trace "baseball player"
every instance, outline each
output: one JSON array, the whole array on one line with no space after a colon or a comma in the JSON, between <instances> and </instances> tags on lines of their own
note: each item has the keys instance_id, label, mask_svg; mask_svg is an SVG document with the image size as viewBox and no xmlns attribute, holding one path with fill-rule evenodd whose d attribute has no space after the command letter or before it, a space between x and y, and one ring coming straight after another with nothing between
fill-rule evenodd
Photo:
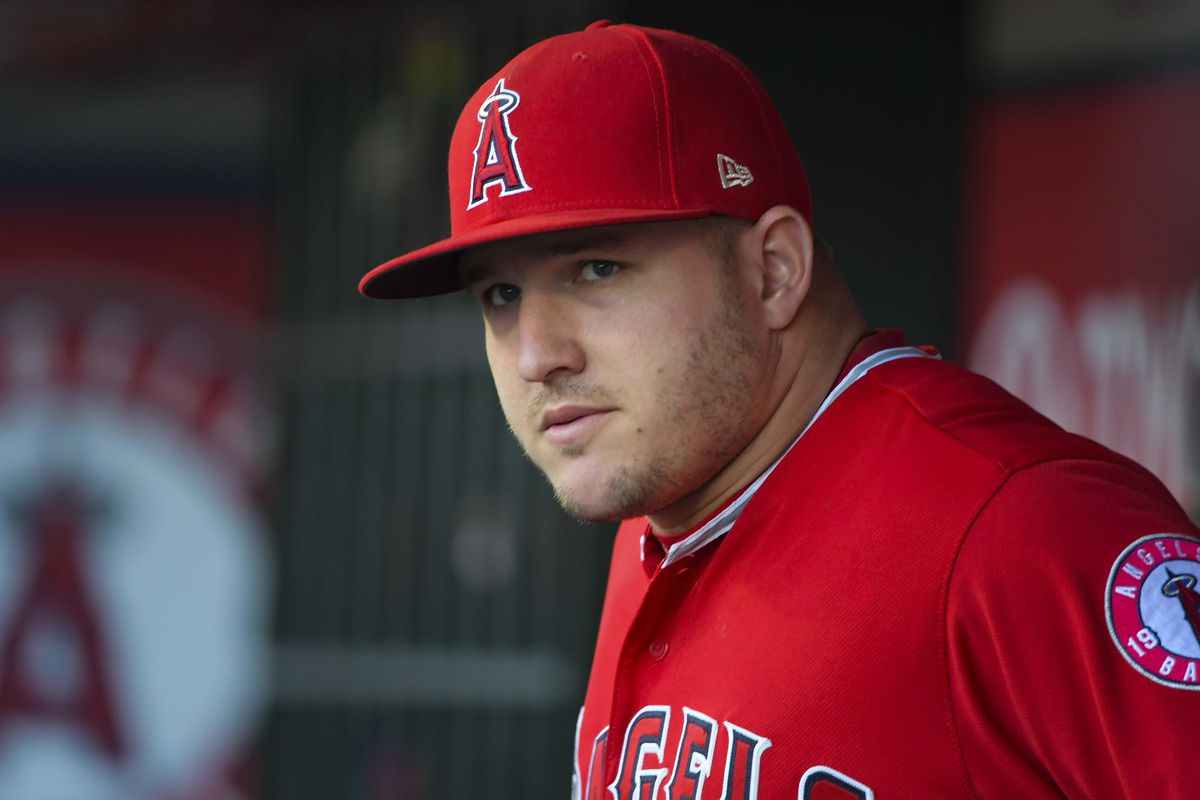
<instances>
[{"instance_id":1,"label":"baseball player","mask_svg":"<svg viewBox=\"0 0 1200 800\"><path fill-rule=\"evenodd\" d=\"M937 798L1181 798L1195 796L1200 674L1200 533L1160 483L1137 464L1059 428L993 384L888 331L870 332L829 254L814 244L811 203L802 164L770 99L745 67L718 47L674 32L603 22L535 44L490 78L466 104L452 138L449 159L452 236L371 270L359 287L369 297L402 298L468 289L482 308L488 359L506 419L569 513L588 520L621 519L591 674L575 735L574 796L585 800Z\"/></svg>"}]
</instances>

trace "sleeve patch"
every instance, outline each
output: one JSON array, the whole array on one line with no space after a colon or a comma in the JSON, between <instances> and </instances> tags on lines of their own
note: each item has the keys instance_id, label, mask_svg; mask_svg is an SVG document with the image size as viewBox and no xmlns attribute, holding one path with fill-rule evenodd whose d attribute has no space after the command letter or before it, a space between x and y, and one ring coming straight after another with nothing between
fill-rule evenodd
<instances>
[{"instance_id":1,"label":"sleeve patch","mask_svg":"<svg viewBox=\"0 0 1200 800\"><path fill-rule=\"evenodd\" d=\"M1129 664L1147 678L1167 687L1200 691L1200 540L1178 533L1158 533L1143 537L1132 543L1115 561L1109 575L1105 597L1107 623L1113 642Z\"/></svg>"}]
</instances>

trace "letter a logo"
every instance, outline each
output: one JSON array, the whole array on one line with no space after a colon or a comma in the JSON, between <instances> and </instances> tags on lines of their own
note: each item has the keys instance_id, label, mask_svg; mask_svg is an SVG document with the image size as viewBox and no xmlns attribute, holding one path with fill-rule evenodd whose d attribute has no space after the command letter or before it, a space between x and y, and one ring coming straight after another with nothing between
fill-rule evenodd
<instances>
[{"instance_id":1,"label":"letter a logo","mask_svg":"<svg viewBox=\"0 0 1200 800\"><path fill-rule=\"evenodd\" d=\"M520 97L518 93L505 87L502 77L492 92L482 103L477 113L477 117L481 124L480 136L474 151L474 162L468 210L488 201L487 187L497 183L501 185L499 196L505 196L530 190L523 176L515 148L517 137L512 134L509 124L509 114L519 105Z\"/></svg>"}]
</instances>

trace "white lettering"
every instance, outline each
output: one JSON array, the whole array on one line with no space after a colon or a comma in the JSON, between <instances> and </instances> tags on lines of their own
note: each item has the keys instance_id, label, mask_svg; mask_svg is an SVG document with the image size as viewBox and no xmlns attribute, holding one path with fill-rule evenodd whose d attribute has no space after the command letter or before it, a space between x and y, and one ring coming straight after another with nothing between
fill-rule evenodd
<instances>
[{"instance_id":1,"label":"white lettering","mask_svg":"<svg viewBox=\"0 0 1200 800\"><path fill-rule=\"evenodd\" d=\"M664 747L670 722L670 706L649 705L642 708L630 721L627 727L620 763L616 776L608 789L614 800L623 800L635 798L654 798L659 792L660 787L668 772L668 768L662 765L664 760ZM652 767L655 762L660 766Z\"/></svg>"},{"instance_id":2,"label":"white lettering","mask_svg":"<svg viewBox=\"0 0 1200 800\"><path fill-rule=\"evenodd\" d=\"M53 380L53 371L58 355L56 348L64 339L61 332L64 322L47 306L30 301L11 305L0 322L7 349L7 365L12 381L11 386L30 387L39 387Z\"/></svg>"},{"instance_id":3,"label":"white lettering","mask_svg":"<svg viewBox=\"0 0 1200 800\"><path fill-rule=\"evenodd\" d=\"M701 798L706 781L712 772L714 750L718 736L719 726L716 720L702 713L683 706L683 725L675 759L674 771L665 791L666 798L684 797Z\"/></svg>"},{"instance_id":4,"label":"white lettering","mask_svg":"<svg viewBox=\"0 0 1200 800\"><path fill-rule=\"evenodd\" d=\"M581 706L577 719L574 741L574 749L571 800L582 800L582 782L578 756L579 748L580 731L583 719L584 711L584 707Z\"/></svg>"},{"instance_id":5,"label":"white lettering","mask_svg":"<svg viewBox=\"0 0 1200 800\"><path fill-rule=\"evenodd\" d=\"M692 797L699 800L716 763L714 757L720 726L717 720L685 706L679 743L672 761L665 749L672 718L670 705L647 705L637 712L627 725L616 777L605 788L603 784L607 726L594 742L586 783L576 780L584 800L657 800L662 797ZM757 800L760 764L763 752L772 746L772 741L725 720L723 724L728 736L728 743L722 800ZM670 782L665 782L668 774L672 775Z\"/></svg>"},{"instance_id":6,"label":"white lettering","mask_svg":"<svg viewBox=\"0 0 1200 800\"><path fill-rule=\"evenodd\" d=\"M1176 660L1172 657L1166 656L1159 670L1160 675L1169 676L1176 662Z\"/></svg>"},{"instance_id":7,"label":"white lettering","mask_svg":"<svg viewBox=\"0 0 1200 800\"><path fill-rule=\"evenodd\" d=\"M802 775L798 792L798 800L810 800L815 797L830 796L830 789L839 797L854 798L854 800L874 800L874 793L871 788L839 771L827 766L819 765L809 769ZM818 787L827 787L822 792Z\"/></svg>"},{"instance_id":8,"label":"white lettering","mask_svg":"<svg viewBox=\"0 0 1200 800\"><path fill-rule=\"evenodd\" d=\"M1196 683L1197 681L1197 667L1196 662L1188 662L1182 681Z\"/></svg>"},{"instance_id":9,"label":"white lettering","mask_svg":"<svg viewBox=\"0 0 1200 800\"><path fill-rule=\"evenodd\" d=\"M727 729L729 741L726 762L724 788L720 800L757 800L758 795L759 765L763 752L772 746L773 742L727 721L723 723ZM743 776L740 781L737 776Z\"/></svg>"},{"instance_id":10,"label":"white lettering","mask_svg":"<svg viewBox=\"0 0 1200 800\"><path fill-rule=\"evenodd\" d=\"M1155 562L1153 555L1144 548L1139 548L1136 552L1139 558L1147 565L1153 565Z\"/></svg>"},{"instance_id":11,"label":"white lettering","mask_svg":"<svg viewBox=\"0 0 1200 800\"><path fill-rule=\"evenodd\" d=\"M87 330L83 338L82 364L84 373L97 383L108 386L124 386L133 375L144 333L138 330L131 311L106 306L87 321Z\"/></svg>"},{"instance_id":12,"label":"white lettering","mask_svg":"<svg viewBox=\"0 0 1200 800\"><path fill-rule=\"evenodd\" d=\"M1165 542L1159 540L1154 543L1156 547L1164 559L1165 558L1171 558L1166 548Z\"/></svg>"},{"instance_id":13,"label":"white lettering","mask_svg":"<svg viewBox=\"0 0 1200 800\"><path fill-rule=\"evenodd\" d=\"M1182 558L1182 557L1186 557L1184 552L1181 546L1181 541L1178 539L1173 540L1173 541L1177 555Z\"/></svg>"},{"instance_id":14,"label":"white lettering","mask_svg":"<svg viewBox=\"0 0 1200 800\"><path fill-rule=\"evenodd\" d=\"M1127 641L1127 646L1135 652L1137 656L1141 657L1145 655L1145 651L1136 643L1131 636Z\"/></svg>"},{"instance_id":15,"label":"white lettering","mask_svg":"<svg viewBox=\"0 0 1200 800\"><path fill-rule=\"evenodd\" d=\"M1133 586L1118 586L1113 589L1115 593L1132 599L1136 599L1136 595L1137 587Z\"/></svg>"},{"instance_id":16,"label":"white lettering","mask_svg":"<svg viewBox=\"0 0 1200 800\"><path fill-rule=\"evenodd\" d=\"M1137 580L1141 580L1145 573L1131 564L1125 564L1122 570Z\"/></svg>"}]
</instances>

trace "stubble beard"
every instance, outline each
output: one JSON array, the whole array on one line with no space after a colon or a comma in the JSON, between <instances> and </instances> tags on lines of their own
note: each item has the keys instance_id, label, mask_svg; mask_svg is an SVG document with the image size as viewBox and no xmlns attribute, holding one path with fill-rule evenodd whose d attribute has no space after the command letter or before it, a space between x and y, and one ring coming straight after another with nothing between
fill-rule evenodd
<instances>
[{"instance_id":1,"label":"stubble beard","mask_svg":"<svg viewBox=\"0 0 1200 800\"><path fill-rule=\"evenodd\" d=\"M555 499L567 514L577 521L586 523L618 520L641 515L650 498L659 491L663 485L668 483L666 472L658 462L638 466L620 465L604 479L605 489L603 507L597 508L588 505L570 488L562 484L552 483Z\"/></svg>"},{"instance_id":2,"label":"stubble beard","mask_svg":"<svg viewBox=\"0 0 1200 800\"><path fill-rule=\"evenodd\" d=\"M568 515L581 522L614 521L653 513L699 489L742 450L753 435L753 421L744 413L746 393L762 379L763 354L751 334L746 314L737 302L738 285L732 279L721 290L725 299L681 362L682 369L668 385L662 401L669 405L661 416L677 429L673 444L642 463L620 463L603 480L602 501L589 503L570 487L553 481L547 473L557 501ZM575 458L586 453L587 443L559 450L560 455Z\"/></svg>"}]
</instances>

